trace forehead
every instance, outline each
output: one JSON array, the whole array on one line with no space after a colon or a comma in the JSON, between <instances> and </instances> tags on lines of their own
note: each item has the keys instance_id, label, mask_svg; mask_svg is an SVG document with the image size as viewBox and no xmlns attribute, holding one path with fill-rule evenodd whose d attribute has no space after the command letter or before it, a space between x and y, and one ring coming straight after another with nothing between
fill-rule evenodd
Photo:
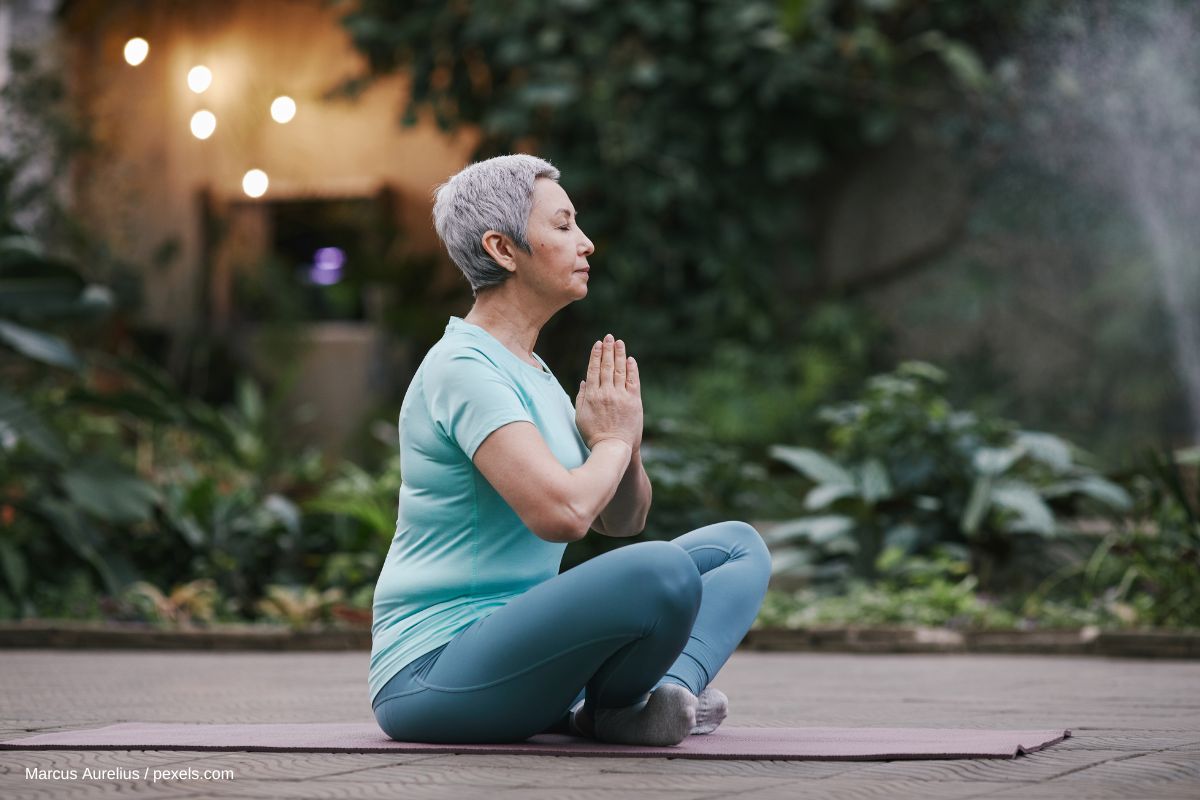
<instances>
[{"instance_id":1,"label":"forehead","mask_svg":"<svg viewBox=\"0 0 1200 800\"><path fill-rule=\"evenodd\" d=\"M563 208L573 211L573 206L565 190L556 182L547 178L537 178L535 182L533 196L534 208L542 213L552 214Z\"/></svg>"}]
</instances>

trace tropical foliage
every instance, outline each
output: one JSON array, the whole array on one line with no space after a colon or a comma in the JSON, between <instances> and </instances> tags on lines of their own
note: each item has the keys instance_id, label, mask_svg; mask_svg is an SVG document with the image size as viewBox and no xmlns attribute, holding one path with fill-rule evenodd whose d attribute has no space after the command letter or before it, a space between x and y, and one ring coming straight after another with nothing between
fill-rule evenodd
<instances>
[{"instance_id":1,"label":"tropical foliage","mask_svg":"<svg viewBox=\"0 0 1200 800\"><path fill-rule=\"evenodd\" d=\"M817 513L782 524L769 534L773 544L801 540L809 547L780 553L775 569L821 575L852 573L867 579L875 577L877 559L891 545L906 553L926 553L939 543L959 544L968 552L971 570L986 587L991 585L996 571L1025 548L1020 537L1054 537L1059 533L1054 507L1073 512L1089 503L1103 511L1121 511L1131 506L1126 491L1100 475L1080 450L1054 435L1023 430L1005 420L953 408L942 394L947 375L929 364L909 362L890 373L871 378L859 400L826 408L820 415L828 424L829 455L810 448L777 445L770 452L813 482L804 500L806 510Z\"/></svg>"},{"instance_id":2,"label":"tropical foliage","mask_svg":"<svg viewBox=\"0 0 1200 800\"><path fill-rule=\"evenodd\" d=\"M865 151L902 136L919 136L951 147L973 141L976 114L1002 84L1005 67L984 47L1018 26L1037 2L869 0L849 2L671 2L568 0L551 4L526 0L501 4L422 2L399 5L385 0L360 0L342 23L369 67L342 86L352 97L383 75L403 71L409 83L402 113L405 125L430 117L446 130L472 125L481 135L473 159L534 148L558 165L588 233L603 256L605 280L593 282L587 301L553 324L565 358L599 326L620 331L648 364L707 356L717 342L733 340L758 348L792 331L797 296L814 293L825 281L810 270L813 254L807 233L818 213L806 203L817 182Z\"/></svg>"},{"instance_id":3,"label":"tropical foliage","mask_svg":"<svg viewBox=\"0 0 1200 800\"><path fill-rule=\"evenodd\" d=\"M369 68L341 88L351 96L381 76L403 70L411 77L405 121L429 114L447 130L473 124L482 134L475 157L534 148L557 163L603 257L607 278L547 330L545 356L562 365L602 326L620 331L654 373L647 385L645 463L655 488L646 537L664 539L721 519L780 520L769 533L777 575L800 589L770 593L759 624L933 624L975 627L1059 624L1200 626L1195 577L1200 567L1200 515L1194 454L1162 454L1118 477L1064 437L1023 427L992 410L1005 398L957 391L941 368L913 361L890 370L889 331L852 297L859 289L821 271L816 251L822 193L866 153L904 138L947 151L968 170L988 161L1007 116L978 113L1003 106L1021 71L1008 45L1048 3L1035 0L697 2L408 3L360 0L343 23ZM367 623L373 587L393 534L401 474L394 426L381 424L376 458L335 464L289 440L282 398L288 387L230 374L228 395L206 399L117 332L136 295L116 258L94 243L58 204L55 187L68 148L86 146L64 119L25 131L4 115L6 149L0 158L0 617L95 616L182 625L258 619L290 625ZM62 86L41 81L17 55L5 100L56 114ZM289 300L269 286L242 287L255 312L287 317ZM397 329L425 330L441 312L397 305ZM590 537L568 549L567 567L623 542ZM1101 522L1099 537L1079 537L1079 521ZM28 168L37 158L54 165L48 175Z\"/></svg>"}]
</instances>

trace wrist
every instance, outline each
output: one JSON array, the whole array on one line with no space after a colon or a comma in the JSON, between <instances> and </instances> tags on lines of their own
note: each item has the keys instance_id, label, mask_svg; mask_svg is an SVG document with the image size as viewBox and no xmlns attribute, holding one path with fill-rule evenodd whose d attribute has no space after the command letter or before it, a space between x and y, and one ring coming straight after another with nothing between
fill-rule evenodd
<instances>
[{"instance_id":1,"label":"wrist","mask_svg":"<svg viewBox=\"0 0 1200 800\"><path fill-rule=\"evenodd\" d=\"M632 453L634 449L632 444L628 441L619 437L604 437L596 440L589 446L589 450L594 450L596 446L597 446L604 442L617 442L621 444Z\"/></svg>"},{"instance_id":2,"label":"wrist","mask_svg":"<svg viewBox=\"0 0 1200 800\"><path fill-rule=\"evenodd\" d=\"M619 441L619 443L624 445L631 450L635 447L630 443L629 439L623 439L619 437L601 437L598 439L593 439L591 444L588 445L588 450L594 450L596 445L599 445L603 441Z\"/></svg>"}]
</instances>

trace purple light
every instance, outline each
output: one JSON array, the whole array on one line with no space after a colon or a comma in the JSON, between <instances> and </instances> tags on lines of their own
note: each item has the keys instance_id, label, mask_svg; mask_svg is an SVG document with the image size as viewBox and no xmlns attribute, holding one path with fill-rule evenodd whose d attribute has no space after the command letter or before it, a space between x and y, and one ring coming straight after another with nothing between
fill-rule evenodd
<instances>
[{"instance_id":1,"label":"purple light","mask_svg":"<svg viewBox=\"0 0 1200 800\"><path fill-rule=\"evenodd\" d=\"M336 247L326 247L317 249L314 255L314 265L316 269L327 270L340 271L345 262L346 258L344 251Z\"/></svg>"},{"instance_id":2,"label":"purple light","mask_svg":"<svg viewBox=\"0 0 1200 800\"><path fill-rule=\"evenodd\" d=\"M319 285L330 285L338 283L343 277L343 269L346 259L344 251L336 247L324 247L316 250L314 254L314 262L309 271L309 280L313 283Z\"/></svg>"},{"instance_id":3,"label":"purple light","mask_svg":"<svg viewBox=\"0 0 1200 800\"><path fill-rule=\"evenodd\" d=\"M315 267L309 271L309 279L313 284L322 285L330 285L338 283L342 277L340 270L328 269L323 269Z\"/></svg>"}]
</instances>

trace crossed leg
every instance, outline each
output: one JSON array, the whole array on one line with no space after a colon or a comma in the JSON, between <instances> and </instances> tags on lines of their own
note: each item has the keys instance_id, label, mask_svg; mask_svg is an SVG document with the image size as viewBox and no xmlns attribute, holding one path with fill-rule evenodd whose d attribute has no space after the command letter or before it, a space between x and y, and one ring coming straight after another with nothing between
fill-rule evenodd
<instances>
[{"instance_id":1,"label":"crossed leg","mask_svg":"<svg viewBox=\"0 0 1200 800\"><path fill-rule=\"evenodd\" d=\"M758 533L744 522L729 521L703 527L668 542L654 541L629 545L592 559L535 587L469 626L417 668L401 672L385 689L374 711L383 731L397 740L438 742L519 741L540 732L566 731L569 710L586 697L588 708L633 706L664 682L677 682L698 695L725 663L754 620L764 596L770 571L770 554Z\"/></svg>"}]
</instances>

